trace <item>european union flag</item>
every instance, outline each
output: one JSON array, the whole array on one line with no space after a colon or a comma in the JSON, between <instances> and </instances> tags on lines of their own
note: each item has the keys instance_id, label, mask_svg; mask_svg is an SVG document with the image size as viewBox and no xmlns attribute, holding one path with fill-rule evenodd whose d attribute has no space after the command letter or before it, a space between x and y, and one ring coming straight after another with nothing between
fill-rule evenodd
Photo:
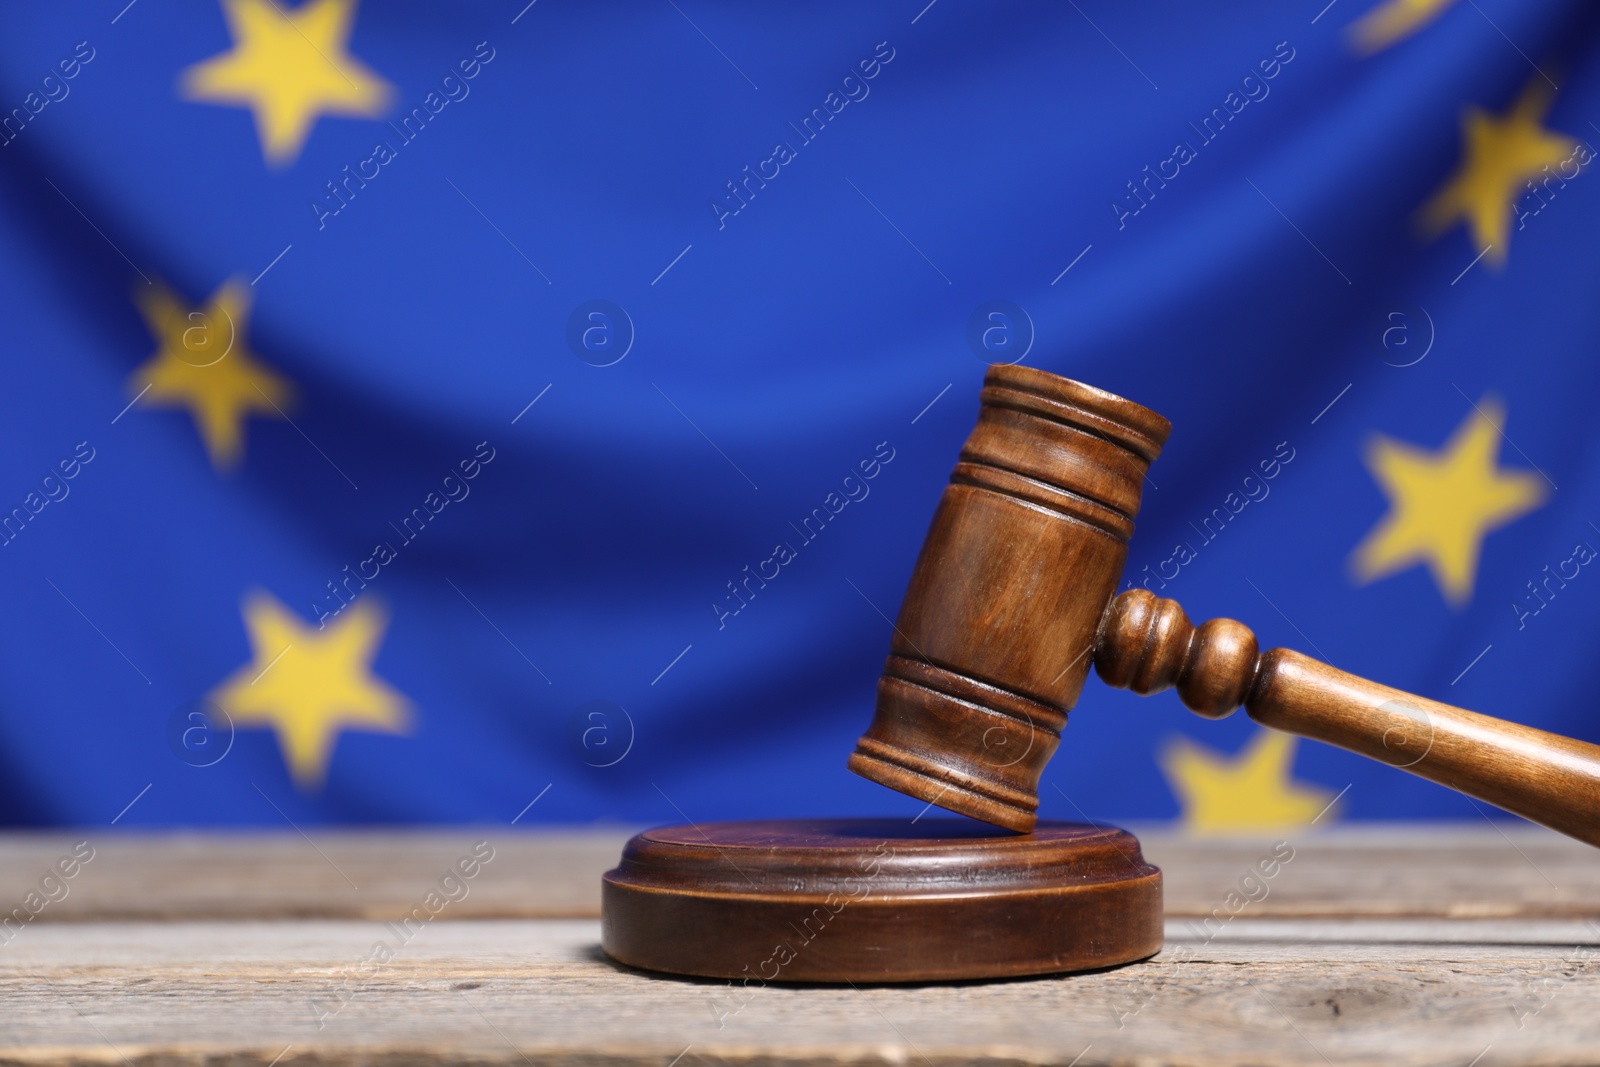
<instances>
[{"instance_id":1,"label":"european union flag","mask_svg":"<svg viewBox=\"0 0 1600 1067\"><path fill-rule=\"evenodd\" d=\"M1589 668L1600 631L1600 471L1594 454L1599 14L1579 2L1356 0L1137 9L1107 3L742 5L696 0L583 5L517 0L450 5L346 0L99 0L9 12L0 42L0 282L10 370L0 412L0 818L9 823L252 824L464 820L681 822L740 816L909 812L921 805L847 774L843 762L869 715L891 625L931 511L972 421L985 364L1020 361L1110 389L1167 415L1176 428L1149 484L1125 579L1387 685L1595 741ZM1472 801L1346 753L1089 684L1045 782L1045 817L1182 818L1197 831L1290 827L1318 818L1479 818Z\"/></svg>"}]
</instances>

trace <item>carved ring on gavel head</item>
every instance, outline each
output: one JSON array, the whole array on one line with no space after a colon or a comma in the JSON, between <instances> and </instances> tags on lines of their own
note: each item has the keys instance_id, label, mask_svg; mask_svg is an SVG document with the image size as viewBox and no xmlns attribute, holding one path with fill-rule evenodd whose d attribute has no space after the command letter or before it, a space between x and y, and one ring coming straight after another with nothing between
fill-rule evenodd
<instances>
[{"instance_id":1,"label":"carved ring on gavel head","mask_svg":"<svg viewBox=\"0 0 1600 1067\"><path fill-rule=\"evenodd\" d=\"M1017 831L1029 832L1037 822L1038 783L1092 664L1106 683L1145 695L1174 686L1186 707L1216 719L1240 707L1263 725L1332 743L1416 774L1600 846L1600 747L1414 696L1367 681L1288 649L1259 652L1254 634L1241 623L1221 618L1195 627L1176 603L1135 587L1115 596L1147 473L1171 427L1160 415L1100 389L1031 368L995 365L986 375L979 414L933 517L894 628L872 722L848 762L855 773L939 806Z\"/></svg>"}]
</instances>

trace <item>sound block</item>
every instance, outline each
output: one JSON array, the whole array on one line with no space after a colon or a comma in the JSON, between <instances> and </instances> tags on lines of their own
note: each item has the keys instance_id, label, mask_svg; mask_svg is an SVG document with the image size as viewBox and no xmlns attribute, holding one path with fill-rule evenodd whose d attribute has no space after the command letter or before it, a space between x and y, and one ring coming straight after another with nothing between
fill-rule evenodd
<instances>
[{"instance_id":1,"label":"sound block","mask_svg":"<svg viewBox=\"0 0 1600 1067\"><path fill-rule=\"evenodd\" d=\"M602 879L602 948L613 958L630 966L675 974L772 982L910 982L1026 976L1101 968L1151 957L1163 944L1161 872L1144 861L1137 838L1118 828L1043 821L1032 834L1017 835L971 820L921 818L765 821L665 827L637 835L625 847L620 864Z\"/></svg>"}]
</instances>

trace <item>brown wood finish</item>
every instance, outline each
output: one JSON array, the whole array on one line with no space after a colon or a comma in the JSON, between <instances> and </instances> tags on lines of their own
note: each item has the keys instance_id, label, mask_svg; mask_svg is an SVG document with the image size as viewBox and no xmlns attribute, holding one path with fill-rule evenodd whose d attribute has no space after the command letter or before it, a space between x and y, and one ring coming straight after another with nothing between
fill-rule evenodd
<instances>
[{"instance_id":1,"label":"brown wood finish","mask_svg":"<svg viewBox=\"0 0 1600 1067\"><path fill-rule=\"evenodd\" d=\"M1338 824L1288 836L1295 854L1246 901L1239 881L1276 850L1272 838L1189 839L1169 828L1140 830L1143 855L1162 869L1167 942L1159 956L1135 966L1018 981L884 985L746 986L741 982L667 980L613 963L598 951L601 877L631 835L612 828L550 832L525 825L417 831L150 832L91 831L96 854L70 887L0 948L0 1067L669 1067L1104 1067L1179 1063L1185 1067L1468 1067L1593 1067L1600 1044L1600 851L1532 824L1492 828L1474 814L1472 823L1417 826ZM373 959L375 941L396 945L399 922L471 843L484 837L497 849L464 900L453 902L383 964ZM80 835L0 832L0 899L11 909Z\"/></svg>"},{"instance_id":2,"label":"brown wood finish","mask_svg":"<svg viewBox=\"0 0 1600 1067\"><path fill-rule=\"evenodd\" d=\"M1600 747L1412 695L1356 677L1294 651L1274 648L1258 656L1253 632L1235 620L1216 619L1195 628L1176 603L1135 588L1114 600L1095 657L1097 671L1109 684L1144 694L1175 686L1186 707L1208 717L1223 717L1242 705L1253 720L1272 727L1337 745L1463 792L1591 844L1600 846Z\"/></svg>"},{"instance_id":3,"label":"brown wood finish","mask_svg":"<svg viewBox=\"0 0 1600 1067\"><path fill-rule=\"evenodd\" d=\"M1372 922L1257 920L1246 913L1209 941L1188 920L1170 923L1168 949L1146 964L1072 976L960 984L757 987L709 981L666 981L601 958L595 921L439 921L387 966L356 968L381 930L357 921L63 924L33 929L0 954L5 1067L969 1067L1469 1067L1593 1067L1600 1044L1600 967L1581 923ZM1404 862L1355 870L1367 886L1422 870L1465 878L1471 869L1442 865L1420 832ZM1484 846L1521 861L1485 826Z\"/></svg>"},{"instance_id":4,"label":"brown wood finish","mask_svg":"<svg viewBox=\"0 0 1600 1067\"><path fill-rule=\"evenodd\" d=\"M733 979L755 988L770 982L902 982L1023 976L1099 968L1146 958L1160 950L1163 938L1161 872L1144 861L1136 838L1116 828L1047 822L1023 838L968 820L927 818L777 821L669 827L642 833L629 842L618 867L605 875L602 890L602 947L612 957L631 966L672 973Z\"/></svg>"},{"instance_id":5,"label":"brown wood finish","mask_svg":"<svg viewBox=\"0 0 1600 1067\"><path fill-rule=\"evenodd\" d=\"M1122 571L1146 472L1171 430L1165 418L1109 393L1031 368L997 365L986 375L980 414L933 518L891 638L891 654L879 685L876 716L849 761L851 771L968 816L1020 831L1036 823L1037 783L1088 673L1096 631Z\"/></svg>"},{"instance_id":6,"label":"brown wood finish","mask_svg":"<svg viewBox=\"0 0 1600 1067\"><path fill-rule=\"evenodd\" d=\"M487 839L496 852L463 899L451 901L435 921L599 919L602 878L640 827L534 828L521 824L438 830L308 828L305 838L292 830L229 832L93 830L86 836L96 852L64 898L52 901L28 922L20 940L0 947L0 962L14 955L42 927L69 924L229 923L252 922L400 922L475 841ZM1444 919L1600 921L1600 850L1529 823L1493 828L1474 815L1476 825L1319 823L1314 835L1293 833L1292 875L1273 880L1269 897L1251 902L1249 915L1285 919ZM1271 848L1276 836L1196 838L1165 824L1135 828L1145 860L1162 869L1164 910L1169 920L1207 916ZM0 831L0 900L15 908L83 834Z\"/></svg>"},{"instance_id":7,"label":"brown wood finish","mask_svg":"<svg viewBox=\"0 0 1600 1067\"><path fill-rule=\"evenodd\" d=\"M1284 648L1259 653L1253 632L1238 622L1221 618L1194 628L1177 604L1138 588L1115 597L1145 471L1165 440L1169 426L1160 416L1113 395L1029 367L995 366L986 377L979 419L934 516L896 625L875 715L848 764L856 773L941 806L1024 833L1036 824L1038 778L1053 752L1091 661L1107 683L1143 694L1174 686L1186 705L1203 716L1222 717L1241 705L1262 724L1347 748L1473 796L1594 845L1600 845L1600 747L1414 696L1354 676Z\"/></svg>"}]
</instances>

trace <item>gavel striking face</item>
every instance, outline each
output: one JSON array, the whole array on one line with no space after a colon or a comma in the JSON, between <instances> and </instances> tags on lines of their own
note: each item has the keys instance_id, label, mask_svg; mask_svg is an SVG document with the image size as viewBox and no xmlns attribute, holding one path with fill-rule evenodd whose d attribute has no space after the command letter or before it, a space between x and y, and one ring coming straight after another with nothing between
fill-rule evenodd
<instances>
[{"instance_id":1,"label":"gavel striking face","mask_svg":"<svg viewBox=\"0 0 1600 1067\"><path fill-rule=\"evenodd\" d=\"M1092 665L1107 683L1146 695L1175 685L1185 705L1206 717L1222 717L1242 705L1258 723L1335 744L1451 787L1588 842L1600 846L1600 748L1376 685L1288 649L1259 652L1251 630L1227 618L1194 627L1177 604L1137 587L1113 597L1121 577L1146 475L1171 430L1167 419L1137 404L1078 382L1020 366L994 366L986 375L978 424L966 442L930 525L895 627L872 722L848 761L851 771L933 804L1022 833L1037 823L1038 783Z\"/></svg>"}]
</instances>

